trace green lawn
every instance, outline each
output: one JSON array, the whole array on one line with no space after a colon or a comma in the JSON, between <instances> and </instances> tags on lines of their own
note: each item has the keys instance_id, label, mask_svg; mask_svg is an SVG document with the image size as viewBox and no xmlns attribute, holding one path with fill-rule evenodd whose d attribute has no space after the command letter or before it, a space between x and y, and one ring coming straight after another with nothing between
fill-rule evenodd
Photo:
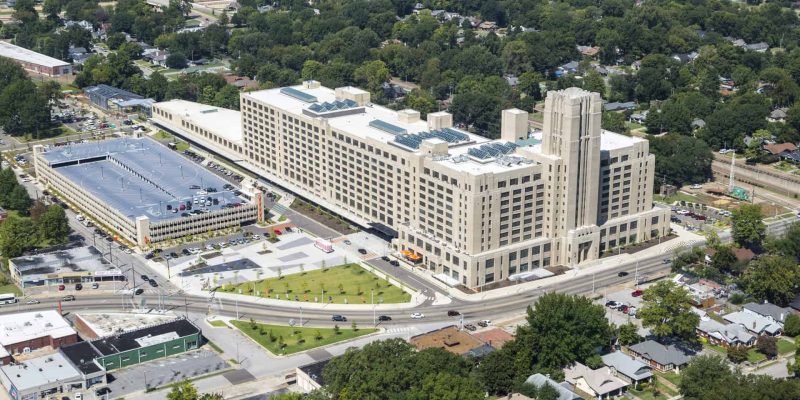
<instances>
[{"instance_id":1,"label":"green lawn","mask_svg":"<svg viewBox=\"0 0 800 400\"><path fill-rule=\"evenodd\" d=\"M778 353L782 355L788 353L792 353L796 351L796 346L794 342L790 340L782 338L777 343Z\"/></svg>"},{"instance_id":2,"label":"green lawn","mask_svg":"<svg viewBox=\"0 0 800 400\"><path fill-rule=\"evenodd\" d=\"M362 268L357 264L352 263L338 266L266 279L255 282L245 282L238 285L224 286L218 290L239 293L240 288L242 294L255 295L257 291L262 296L275 298L276 294L283 300L312 301L319 300L324 290L325 302L353 304L369 304L372 289L375 303L402 303L410 301L410 295L406 292Z\"/></svg>"},{"instance_id":3,"label":"green lawn","mask_svg":"<svg viewBox=\"0 0 800 400\"><path fill-rule=\"evenodd\" d=\"M274 354L291 354L338 342L351 339L375 332L378 329L342 329L337 333L332 328L320 328L296 327L253 323L246 321L232 320L230 323ZM283 349L281 350L281 341L283 341Z\"/></svg>"},{"instance_id":4,"label":"green lawn","mask_svg":"<svg viewBox=\"0 0 800 400\"><path fill-rule=\"evenodd\" d=\"M674 372L670 371L671 372L656 372L656 374L662 377L671 383L676 386L679 386L681 382L681 376L678 374Z\"/></svg>"},{"instance_id":5,"label":"green lawn","mask_svg":"<svg viewBox=\"0 0 800 400\"><path fill-rule=\"evenodd\" d=\"M747 356L747 360L751 363L755 363L760 362L766 360L767 357L763 354L759 352L754 348L752 348L748 350Z\"/></svg>"},{"instance_id":6,"label":"green lawn","mask_svg":"<svg viewBox=\"0 0 800 400\"><path fill-rule=\"evenodd\" d=\"M187 150L191 147L190 146L187 142L178 141L177 143L176 141L176 151L182 151Z\"/></svg>"},{"instance_id":7,"label":"green lawn","mask_svg":"<svg viewBox=\"0 0 800 400\"><path fill-rule=\"evenodd\" d=\"M162 130L160 130L155 134L152 137L158 140L168 140L173 138L174 137L170 134Z\"/></svg>"},{"instance_id":8,"label":"green lawn","mask_svg":"<svg viewBox=\"0 0 800 400\"><path fill-rule=\"evenodd\" d=\"M220 327L224 328L229 326L223 321L219 320L212 320L207 322L212 326L216 327Z\"/></svg>"}]
</instances>

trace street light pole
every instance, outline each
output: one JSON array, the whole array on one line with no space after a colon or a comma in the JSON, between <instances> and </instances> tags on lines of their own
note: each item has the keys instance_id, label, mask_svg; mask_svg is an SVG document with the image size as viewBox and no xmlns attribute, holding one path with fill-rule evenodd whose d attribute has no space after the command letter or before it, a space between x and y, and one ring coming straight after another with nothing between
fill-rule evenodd
<instances>
[{"instance_id":1,"label":"street light pole","mask_svg":"<svg viewBox=\"0 0 800 400\"><path fill-rule=\"evenodd\" d=\"M373 322L374 326L377 326L376 314L375 313L376 311L374 301L374 289L371 289L371 300L373 312Z\"/></svg>"}]
</instances>

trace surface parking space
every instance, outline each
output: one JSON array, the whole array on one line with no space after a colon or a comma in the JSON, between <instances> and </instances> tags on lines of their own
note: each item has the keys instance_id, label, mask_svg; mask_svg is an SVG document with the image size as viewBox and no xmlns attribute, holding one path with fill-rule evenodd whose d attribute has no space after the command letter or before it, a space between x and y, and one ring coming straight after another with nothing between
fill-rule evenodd
<instances>
[{"instance_id":1,"label":"surface parking space","mask_svg":"<svg viewBox=\"0 0 800 400\"><path fill-rule=\"evenodd\" d=\"M145 389L145 385L155 387L226 369L230 365L215 353L209 350L202 349L134 366L110 373L108 386L111 390L110 397L116 398Z\"/></svg>"}]
</instances>

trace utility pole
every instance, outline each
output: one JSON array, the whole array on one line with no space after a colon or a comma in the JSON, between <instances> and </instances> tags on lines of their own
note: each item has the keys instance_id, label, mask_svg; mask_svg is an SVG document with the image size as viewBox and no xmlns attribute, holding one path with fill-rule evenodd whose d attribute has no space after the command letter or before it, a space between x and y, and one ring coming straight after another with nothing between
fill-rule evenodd
<instances>
[{"instance_id":1,"label":"utility pole","mask_svg":"<svg viewBox=\"0 0 800 400\"><path fill-rule=\"evenodd\" d=\"M302 306L300 306L300 326L302 329L303 325L303 313Z\"/></svg>"},{"instance_id":2,"label":"utility pole","mask_svg":"<svg viewBox=\"0 0 800 400\"><path fill-rule=\"evenodd\" d=\"M374 301L374 289L371 289L371 301L373 312L373 322L374 326L377 326L376 313L376 311Z\"/></svg>"}]
</instances>

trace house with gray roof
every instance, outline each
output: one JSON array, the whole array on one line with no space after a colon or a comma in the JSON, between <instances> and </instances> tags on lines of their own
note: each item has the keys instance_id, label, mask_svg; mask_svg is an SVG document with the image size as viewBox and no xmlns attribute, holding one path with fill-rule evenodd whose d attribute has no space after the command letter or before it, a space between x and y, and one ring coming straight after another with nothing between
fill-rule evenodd
<instances>
[{"instance_id":1,"label":"house with gray roof","mask_svg":"<svg viewBox=\"0 0 800 400\"><path fill-rule=\"evenodd\" d=\"M628 347L628 352L635 357L641 360L654 369L662 372L674 370L679 373L680 369L688 363L697 352L686 344L680 343L675 343L663 344L653 340L648 340Z\"/></svg>"},{"instance_id":2,"label":"house with gray roof","mask_svg":"<svg viewBox=\"0 0 800 400\"><path fill-rule=\"evenodd\" d=\"M703 317L700 321L696 330L699 336L707 338L711 344L727 347L732 346L742 346L749 347L755 344L757 337L751 333L742 325L733 323L727 324L723 324L707 317Z\"/></svg>"},{"instance_id":3,"label":"house with gray roof","mask_svg":"<svg viewBox=\"0 0 800 400\"><path fill-rule=\"evenodd\" d=\"M622 395L625 389L629 384L625 381L615 376L609 367L605 366L597 369L592 369L578 362L576 362L564 369L565 380L582 392L590 394L598 399L603 399L610 398Z\"/></svg>"},{"instance_id":4,"label":"house with gray roof","mask_svg":"<svg viewBox=\"0 0 800 400\"><path fill-rule=\"evenodd\" d=\"M603 355L602 358L603 362L611 371L615 376L633 385L637 387L639 382L645 382L650 381L653 375L651 367L632 356L616 350L615 352Z\"/></svg>"},{"instance_id":5,"label":"house with gray roof","mask_svg":"<svg viewBox=\"0 0 800 400\"><path fill-rule=\"evenodd\" d=\"M538 388L548 385L556 389L559 394L558 400L584 400L581 396L574 392L569 388L567 383L558 383L544 375L538 373L528 377L525 382Z\"/></svg>"},{"instance_id":6,"label":"house with gray roof","mask_svg":"<svg viewBox=\"0 0 800 400\"><path fill-rule=\"evenodd\" d=\"M779 336L783 330L783 324L774 320L773 318L763 316L751 311L744 310L724 315L723 317L726 321L744 326L749 331L754 334L759 336L762 335Z\"/></svg>"},{"instance_id":7,"label":"house with gray roof","mask_svg":"<svg viewBox=\"0 0 800 400\"><path fill-rule=\"evenodd\" d=\"M743 311L753 313L764 317L768 317L779 323L784 323L786 318L792 311L787 307L780 307L769 302L759 303L750 302L743 306Z\"/></svg>"}]
</instances>

